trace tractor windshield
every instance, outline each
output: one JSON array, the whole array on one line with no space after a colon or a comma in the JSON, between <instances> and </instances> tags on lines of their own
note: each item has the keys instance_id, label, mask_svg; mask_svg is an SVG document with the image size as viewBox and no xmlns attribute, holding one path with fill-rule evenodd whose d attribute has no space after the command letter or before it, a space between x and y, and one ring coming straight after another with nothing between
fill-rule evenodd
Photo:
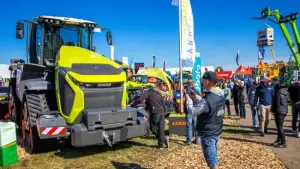
<instances>
[{"instance_id":1,"label":"tractor windshield","mask_svg":"<svg viewBox=\"0 0 300 169\"><path fill-rule=\"evenodd\" d=\"M67 27L63 26L65 27L51 27L45 28L44 59L50 61L54 61L55 58L57 53L62 45L69 46L76 46L84 48L90 50L91 48L91 32L92 31L87 28L77 27L70 27L72 26Z\"/></svg>"}]
</instances>

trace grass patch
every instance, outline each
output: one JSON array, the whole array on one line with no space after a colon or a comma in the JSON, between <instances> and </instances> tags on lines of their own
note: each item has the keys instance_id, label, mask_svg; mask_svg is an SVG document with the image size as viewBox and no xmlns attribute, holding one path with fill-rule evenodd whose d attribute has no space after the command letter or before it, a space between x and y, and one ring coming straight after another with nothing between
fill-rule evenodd
<instances>
[{"instance_id":1,"label":"grass patch","mask_svg":"<svg viewBox=\"0 0 300 169\"><path fill-rule=\"evenodd\" d=\"M27 155L20 157L20 161L17 165L13 165L5 168L14 169L25 169L62 168L66 169L77 168L93 169L128 168L202 168L207 168L200 145L184 146L185 136L174 136L170 137L170 149L162 151L156 148L157 144L157 139L152 135L142 137L133 139L126 142L116 144L111 148L105 145L81 148L63 148L45 153L31 155ZM276 156L272 155L270 151L263 146L255 142L255 140L245 137L241 133L236 120L228 119L224 119L224 128L219 145L219 161L221 165L220 168L243 168L246 166L250 168L258 168L263 166L266 168L282 168L282 165L280 161L276 161ZM168 119L166 122L166 130L168 130ZM18 151L24 151L20 147Z\"/></svg>"}]
</instances>

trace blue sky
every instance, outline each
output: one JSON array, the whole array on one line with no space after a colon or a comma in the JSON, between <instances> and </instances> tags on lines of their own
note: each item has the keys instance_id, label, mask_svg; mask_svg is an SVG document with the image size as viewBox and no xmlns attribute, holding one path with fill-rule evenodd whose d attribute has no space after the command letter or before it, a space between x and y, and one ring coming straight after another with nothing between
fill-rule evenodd
<instances>
[{"instance_id":1,"label":"blue sky","mask_svg":"<svg viewBox=\"0 0 300 169\"><path fill-rule=\"evenodd\" d=\"M10 0L0 2L0 19L1 23L0 42L0 63L9 63L9 58L21 58L25 59L25 41L15 39L15 25L18 19L31 19L40 15L52 15L81 18L89 20L97 21L100 27L106 27L112 29L115 47L115 58L121 60L121 56L134 57L136 62L145 62L149 67L152 63L152 55L156 56L156 60L157 66L161 67L164 60L167 62L167 67L178 67L178 8L171 5L171 0L74 0L70 1L64 0L54 0L48 1L38 0ZM261 10L270 4L272 9L278 8L284 16L292 12L299 12L300 1L296 0L213 0L191 0L194 16L196 49L201 53L204 65L222 66L226 69L234 70L236 67L235 58L237 50L240 49L240 63L247 65L253 65L257 63L256 30L266 27L263 21L249 20L251 16L259 15ZM268 22L275 30L275 43L274 47L276 58L282 60L288 60L289 55L291 54L283 36L278 26ZM104 34L100 34L96 36L95 43L99 52L109 57L109 47L106 43ZM270 51L267 47L265 59L271 61Z\"/></svg>"}]
</instances>

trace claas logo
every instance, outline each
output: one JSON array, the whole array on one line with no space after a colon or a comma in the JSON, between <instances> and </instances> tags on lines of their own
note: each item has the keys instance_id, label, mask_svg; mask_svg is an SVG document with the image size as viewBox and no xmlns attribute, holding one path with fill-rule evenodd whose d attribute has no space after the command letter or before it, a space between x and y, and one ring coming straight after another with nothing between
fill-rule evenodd
<instances>
[{"instance_id":1,"label":"claas logo","mask_svg":"<svg viewBox=\"0 0 300 169\"><path fill-rule=\"evenodd\" d=\"M174 121L173 123L172 121L172 126L186 126L186 122L182 121Z\"/></svg>"}]
</instances>

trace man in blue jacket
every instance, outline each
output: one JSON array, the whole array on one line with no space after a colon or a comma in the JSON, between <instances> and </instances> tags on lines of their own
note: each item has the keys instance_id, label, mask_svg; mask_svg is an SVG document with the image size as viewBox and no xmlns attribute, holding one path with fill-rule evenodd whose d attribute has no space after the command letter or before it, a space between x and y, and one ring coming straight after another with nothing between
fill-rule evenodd
<instances>
[{"instance_id":1,"label":"man in blue jacket","mask_svg":"<svg viewBox=\"0 0 300 169\"><path fill-rule=\"evenodd\" d=\"M267 133L267 128L269 123L271 119L271 112L272 98L274 94L274 89L272 85L272 82L270 78L266 78L262 79L262 81L263 83L257 87L255 95L255 105L256 105L260 105L259 106L259 109L261 113L260 123L261 135L262 136L264 136L265 133ZM258 108L257 106L255 106L253 110L257 110Z\"/></svg>"},{"instance_id":2,"label":"man in blue jacket","mask_svg":"<svg viewBox=\"0 0 300 169\"><path fill-rule=\"evenodd\" d=\"M216 86L218 80L216 77L216 73L211 71L207 71L209 72L205 72L202 78L202 83L205 90L205 94L203 98L197 97L198 101L197 105L194 105L192 112L192 116L197 116L197 131L201 138L202 150L206 161L208 165L211 169L218 169L218 154L217 156L218 148L218 143L220 136L222 132L224 115L225 102L225 98L223 90Z\"/></svg>"}]
</instances>

